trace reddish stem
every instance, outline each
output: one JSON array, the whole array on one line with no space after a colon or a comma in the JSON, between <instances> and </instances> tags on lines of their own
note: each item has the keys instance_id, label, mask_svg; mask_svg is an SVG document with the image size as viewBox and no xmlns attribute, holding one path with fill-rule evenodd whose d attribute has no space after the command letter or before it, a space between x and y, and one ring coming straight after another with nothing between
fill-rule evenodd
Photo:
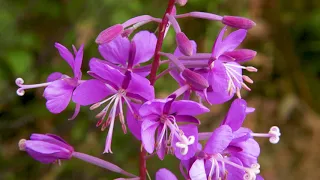
<instances>
[{"instance_id":1,"label":"reddish stem","mask_svg":"<svg viewBox=\"0 0 320 180\"><path fill-rule=\"evenodd\" d=\"M150 77L150 82L153 86L156 80L157 71L159 67L160 60L160 56L159 53L161 50L164 38L165 30L168 23L168 19L166 16L166 14L171 14L172 11L175 3L175 0L169 0L169 2L165 13L159 26L159 30L157 42L155 51L154 56L154 60L153 60L151 72Z\"/></svg>"},{"instance_id":2,"label":"reddish stem","mask_svg":"<svg viewBox=\"0 0 320 180\"><path fill-rule=\"evenodd\" d=\"M159 26L159 30L157 42L154 55L154 59L152 63L152 67L150 77L150 82L153 86L156 80L157 71L159 67L160 63L160 57L159 53L161 50L164 38L165 30L168 23L168 19L166 16L166 14L171 14L172 11L175 3L175 0L169 0L169 2L165 13L163 16L162 21ZM140 153L140 167L139 165L140 180L146 180L146 169L147 171L146 164L146 158L145 158L147 154L144 148L142 146L142 149Z\"/></svg>"}]
</instances>

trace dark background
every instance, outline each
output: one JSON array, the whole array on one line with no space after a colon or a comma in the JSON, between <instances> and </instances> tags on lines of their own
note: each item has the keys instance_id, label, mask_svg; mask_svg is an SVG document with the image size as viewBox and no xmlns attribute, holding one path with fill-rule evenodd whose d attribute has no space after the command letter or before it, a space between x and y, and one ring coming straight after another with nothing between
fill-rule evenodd
<instances>
[{"instance_id":1,"label":"dark background","mask_svg":"<svg viewBox=\"0 0 320 180\"><path fill-rule=\"evenodd\" d=\"M60 165L43 165L29 157L26 153L19 151L17 145L19 139L29 137L31 133L54 133L63 137L79 151L98 156L116 164L128 171L138 174L138 162L139 142L130 135L123 135L120 126L116 125L112 147L114 154L102 154L107 131L102 132L95 127L95 113L84 107L76 120L72 121L67 120L73 112L74 104L70 105L67 110L58 115L52 115L45 109L45 100L42 95L44 89L28 90L23 98L16 95L17 88L14 82L17 77L23 77L26 84L44 82L49 74L54 71L71 74L69 67L59 56L53 42L59 42L70 48L72 44L78 45L85 43L85 50L83 72L88 70L87 63L91 57L100 57L94 40L100 31L114 24L121 23L130 18L138 15L147 14L161 18L168 2L164 0L98 0L93 1L77 0L0 0L0 179L12 180L19 179L112 179L120 176L76 159L65 161ZM247 73L255 82L250 93L242 92L249 105L257 108L256 112L248 116L244 125L251 128L256 132L267 132L272 125L277 125L281 128L282 134L280 143L272 146L267 139L259 139L262 151L260 156L261 174L268 180L280 180L320 179L320 121L319 117L320 107L320 60L320 0L190 0L186 6L178 9L178 13L190 11L205 11L223 15L239 15L252 18L258 25L250 31L242 47L251 48L258 52L257 57L248 63L260 69L258 73ZM198 52L209 52L216 36L222 25L217 22L210 22L205 20L187 19L179 21L182 29L190 38L198 41ZM212 106L212 112L202 117L202 131L211 131L223 117L231 102L221 106ZM148 168L152 178L157 169L166 167L178 175L178 162L173 156L167 156L164 161L160 161L155 157L148 160ZM175 89L176 85L168 75L156 83L158 97L163 97ZM175 47L174 35L171 31L165 42L164 50L173 51ZM154 31L156 23L141 27Z\"/></svg>"}]
</instances>

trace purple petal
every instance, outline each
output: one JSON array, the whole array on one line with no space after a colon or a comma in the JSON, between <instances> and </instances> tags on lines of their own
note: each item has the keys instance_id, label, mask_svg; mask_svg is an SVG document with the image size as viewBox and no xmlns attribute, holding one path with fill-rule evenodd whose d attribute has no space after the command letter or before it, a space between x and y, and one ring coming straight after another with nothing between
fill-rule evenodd
<instances>
[{"instance_id":1,"label":"purple petal","mask_svg":"<svg viewBox=\"0 0 320 180\"><path fill-rule=\"evenodd\" d=\"M144 147L148 153L152 153L154 151L155 141L155 132L160 123L159 121L155 121L146 119L144 118L142 123L141 130L142 142Z\"/></svg>"},{"instance_id":2,"label":"purple petal","mask_svg":"<svg viewBox=\"0 0 320 180\"><path fill-rule=\"evenodd\" d=\"M147 31L140 31L133 37L132 41L134 41L136 45L136 51L135 58L133 64L133 66L137 65L137 64L145 62L151 59L154 54L157 41L157 37L154 34Z\"/></svg>"},{"instance_id":3,"label":"purple petal","mask_svg":"<svg viewBox=\"0 0 320 180\"><path fill-rule=\"evenodd\" d=\"M254 139L250 138L247 140L232 145L235 146L236 146L242 149L242 151L240 152L232 153L232 155L240 159L244 166L250 167L252 164L257 163L257 159L260 154L260 149L259 145Z\"/></svg>"},{"instance_id":4,"label":"purple petal","mask_svg":"<svg viewBox=\"0 0 320 180\"><path fill-rule=\"evenodd\" d=\"M211 154L211 155L215 154L220 153L225 149L226 149L232 140L233 137L232 130L228 125L222 125L214 131L209 139L206 144L204 150L207 154Z\"/></svg>"},{"instance_id":5,"label":"purple petal","mask_svg":"<svg viewBox=\"0 0 320 180\"><path fill-rule=\"evenodd\" d=\"M264 180L264 178L262 176L258 175L256 176L256 180Z\"/></svg>"},{"instance_id":6,"label":"purple petal","mask_svg":"<svg viewBox=\"0 0 320 180\"><path fill-rule=\"evenodd\" d=\"M61 78L62 78L63 74L59 72L54 72L50 74L47 78L47 82L52 82Z\"/></svg>"},{"instance_id":7,"label":"purple petal","mask_svg":"<svg viewBox=\"0 0 320 180\"><path fill-rule=\"evenodd\" d=\"M221 54L228 51L232 51L240 45L245 38L247 33L247 30L241 29L238 30L231 33L223 40L222 44L222 48L220 50Z\"/></svg>"},{"instance_id":8,"label":"purple petal","mask_svg":"<svg viewBox=\"0 0 320 180\"><path fill-rule=\"evenodd\" d=\"M191 180L206 180L207 178L206 172L205 170L204 161L203 159L199 159L195 161L191 167L189 173L189 177L190 175Z\"/></svg>"},{"instance_id":9,"label":"purple petal","mask_svg":"<svg viewBox=\"0 0 320 180\"><path fill-rule=\"evenodd\" d=\"M72 69L73 69L74 65L74 56L72 54L66 47L59 43L55 43L55 46L59 52L60 56L69 64Z\"/></svg>"},{"instance_id":10,"label":"purple petal","mask_svg":"<svg viewBox=\"0 0 320 180\"><path fill-rule=\"evenodd\" d=\"M244 174L245 176L245 171L242 170L231 165L227 164L225 164L225 167L228 173L227 174L227 178L225 179L243 179ZM230 157L229 159L228 157L228 161L230 161L241 166L242 166L242 164L240 160L238 158L234 157Z\"/></svg>"},{"instance_id":11,"label":"purple petal","mask_svg":"<svg viewBox=\"0 0 320 180\"><path fill-rule=\"evenodd\" d=\"M76 103L81 105L84 106L85 106L96 103L102 100L106 97L112 93L106 86L106 85L98 80L93 80L95 79L86 81L78 86L75 90L73 94L72 100Z\"/></svg>"},{"instance_id":12,"label":"purple petal","mask_svg":"<svg viewBox=\"0 0 320 180\"><path fill-rule=\"evenodd\" d=\"M207 94L209 102L212 104L221 104L228 101L233 97L234 93L233 92L230 96L228 93L229 92L208 92Z\"/></svg>"},{"instance_id":13,"label":"purple petal","mask_svg":"<svg viewBox=\"0 0 320 180\"><path fill-rule=\"evenodd\" d=\"M142 117L154 114L157 115L162 115L163 109L164 106L167 101L167 99L153 99L155 100L148 101L143 104L139 110L139 113Z\"/></svg>"},{"instance_id":14,"label":"purple petal","mask_svg":"<svg viewBox=\"0 0 320 180\"><path fill-rule=\"evenodd\" d=\"M101 61L95 58L92 58L89 63L90 69L90 71L104 80L109 84L115 88L120 88L122 84L124 77L124 76L119 70L112 67L104 63L100 62Z\"/></svg>"},{"instance_id":15,"label":"purple petal","mask_svg":"<svg viewBox=\"0 0 320 180\"><path fill-rule=\"evenodd\" d=\"M84 45L81 45L78 51L77 51L74 63L74 69L73 67L74 76L78 78L81 78L81 68L83 57L83 53Z\"/></svg>"},{"instance_id":16,"label":"purple petal","mask_svg":"<svg viewBox=\"0 0 320 180\"><path fill-rule=\"evenodd\" d=\"M71 151L55 144L52 144L47 142L31 140L27 140L25 143L26 150L30 156L39 161L44 163L48 163L52 162L57 159L68 159L71 157L72 153Z\"/></svg>"},{"instance_id":17,"label":"purple petal","mask_svg":"<svg viewBox=\"0 0 320 180\"><path fill-rule=\"evenodd\" d=\"M128 127L131 133L139 140L141 140L141 127L142 121L137 119L138 115L138 111L141 105L132 103L130 103L130 104L132 108L135 113L134 115L131 111L131 110L128 109L127 112L127 116L126 116Z\"/></svg>"},{"instance_id":18,"label":"purple petal","mask_svg":"<svg viewBox=\"0 0 320 180\"><path fill-rule=\"evenodd\" d=\"M248 128L246 128L240 127L238 130L233 132L233 135L234 137L231 143L232 144L234 144L240 142L245 141L250 138L252 138L251 133L253 132Z\"/></svg>"},{"instance_id":19,"label":"purple petal","mask_svg":"<svg viewBox=\"0 0 320 180\"><path fill-rule=\"evenodd\" d=\"M200 124L200 121L196 118L192 116L186 115L176 115L175 118L176 122L184 122L191 123Z\"/></svg>"},{"instance_id":20,"label":"purple petal","mask_svg":"<svg viewBox=\"0 0 320 180\"><path fill-rule=\"evenodd\" d=\"M245 100L241 99L237 99L233 101L227 115L222 123L222 124L227 125L229 125L233 131L235 131L239 129L242 125L245 119L246 115L246 110L247 104Z\"/></svg>"},{"instance_id":21,"label":"purple petal","mask_svg":"<svg viewBox=\"0 0 320 180\"><path fill-rule=\"evenodd\" d=\"M209 109L202 105L196 102L189 100L181 100L179 101L174 101L172 104L170 114L183 115L187 115L194 116L202 114L210 111Z\"/></svg>"},{"instance_id":22,"label":"purple petal","mask_svg":"<svg viewBox=\"0 0 320 180\"><path fill-rule=\"evenodd\" d=\"M175 135L173 138L172 143L174 148L174 152L176 157L181 160L187 160L193 157L197 151L198 137L198 130L197 126L190 124L186 124L188 125L181 125L180 124L179 129L183 131L186 137L193 136L194 136L195 140L193 144L188 146L188 150L187 154L183 155L181 154L180 149L181 148L176 147L175 143L176 144L179 141Z\"/></svg>"},{"instance_id":23,"label":"purple petal","mask_svg":"<svg viewBox=\"0 0 320 180\"><path fill-rule=\"evenodd\" d=\"M139 97L139 99L144 100L150 100L154 99L155 95L154 94L154 87L151 85L150 84L149 80L139 75L132 73L131 76L131 80L130 80L128 88L127 87L126 92L136 95L135 97Z\"/></svg>"},{"instance_id":24,"label":"purple petal","mask_svg":"<svg viewBox=\"0 0 320 180\"><path fill-rule=\"evenodd\" d=\"M105 60L109 61L115 64L121 64L122 66L126 66L126 63L129 56L130 46L130 42L128 38L119 36L118 37L111 41L111 42L100 45L99 46L99 51Z\"/></svg>"},{"instance_id":25,"label":"purple petal","mask_svg":"<svg viewBox=\"0 0 320 180\"><path fill-rule=\"evenodd\" d=\"M209 71L208 77L208 81L210 85L211 85L214 92L226 92L228 88L228 80L229 80L226 69L223 63L224 62L219 61L215 61L214 64L214 66L211 71Z\"/></svg>"},{"instance_id":26,"label":"purple petal","mask_svg":"<svg viewBox=\"0 0 320 180\"><path fill-rule=\"evenodd\" d=\"M47 109L52 113L56 114L62 112L68 105L71 99L74 88L68 81L68 79L61 79L63 80L58 80L53 82L48 86L45 88L44 92L44 96L46 99L47 100L46 105Z\"/></svg>"},{"instance_id":27,"label":"purple petal","mask_svg":"<svg viewBox=\"0 0 320 180\"><path fill-rule=\"evenodd\" d=\"M213 46L212 51L212 57L217 58L223 53L222 50L223 46L222 41L225 31L227 30L227 26L224 26L217 37L217 38Z\"/></svg>"},{"instance_id":28,"label":"purple petal","mask_svg":"<svg viewBox=\"0 0 320 180\"><path fill-rule=\"evenodd\" d=\"M156 174L156 180L177 180L176 176L171 172L168 170L164 168L163 168L159 170L158 170Z\"/></svg>"},{"instance_id":29,"label":"purple petal","mask_svg":"<svg viewBox=\"0 0 320 180\"><path fill-rule=\"evenodd\" d=\"M71 147L66 141L65 141L60 137L55 135L49 134L45 134L47 135L34 133L30 136L30 140L37 141L41 141L57 145L58 146L60 146L71 151L73 151L72 145Z\"/></svg>"}]
</instances>

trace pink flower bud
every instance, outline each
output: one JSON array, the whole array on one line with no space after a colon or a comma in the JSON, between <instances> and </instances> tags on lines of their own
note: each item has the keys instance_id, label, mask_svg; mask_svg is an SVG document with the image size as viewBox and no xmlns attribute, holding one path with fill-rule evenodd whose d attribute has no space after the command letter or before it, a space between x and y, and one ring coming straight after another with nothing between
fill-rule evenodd
<instances>
[{"instance_id":1,"label":"pink flower bud","mask_svg":"<svg viewBox=\"0 0 320 180\"><path fill-rule=\"evenodd\" d=\"M184 72L183 70L182 75L185 79L187 83L188 84L189 84L191 88L201 91L209 87L209 85L207 81L204 77L199 74L188 69L184 69Z\"/></svg>"},{"instance_id":2,"label":"pink flower bud","mask_svg":"<svg viewBox=\"0 0 320 180\"><path fill-rule=\"evenodd\" d=\"M249 19L241 17L235 16L223 16L222 23L231 27L242 29L251 29L254 25L255 27L256 23Z\"/></svg>"},{"instance_id":3,"label":"pink flower bud","mask_svg":"<svg viewBox=\"0 0 320 180\"><path fill-rule=\"evenodd\" d=\"M117 36L121 35L124 30L123 26L121 24L117 24L115 25L110 27L102 31L98 36L95 41L98 44L102 44L107 43L111 41L117 37Z\"/></svg>"},{"instance_id":4,"label":"pink flower bud","mask_svg":"<svg viewBox=\"0 0 320 180\"><path fill-rule=\"evenodd\" d=\"M193 49L192 44L190 40L188 38L183 32L180 32L176 34L176 42L178 46L178 47L181 52L182 53L187 56L192 56L193 52Z\"/></svg>"},{"instance_id":5,"label":"pink flower bud","mask_svg":"<svg viewBox=\"0 0 320 180\"><path fill-rule=\"evenodd\" d=\"M189 0L177 0L174 2L180 6L184 6L187 2Z\"/></svg>"},{"instance_id":6,"label":"pink flower bud","mask_svg":"<svg viewBox=\"0 0 320 180\"><path fill-rule=\"evenodd\" d=\"M257 54L256 51L255 51L248 49L240 49L232 51L228 52L226 52L222 55L224 55L234 58L236 62L245 62L245 61L253 59L256 55Z\"/></svg>"}]
</instances>

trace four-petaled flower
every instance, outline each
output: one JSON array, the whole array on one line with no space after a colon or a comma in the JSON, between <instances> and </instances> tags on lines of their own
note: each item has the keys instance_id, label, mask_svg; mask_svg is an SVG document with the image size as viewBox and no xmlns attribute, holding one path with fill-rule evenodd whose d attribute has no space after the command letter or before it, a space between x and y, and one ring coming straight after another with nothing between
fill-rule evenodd
<instances>
[{"instance_id":1,"label":"four-petaled flower","mask_svg":"<svg viewBox=\"0 0 320 180\"><path fill-rule=\"evenodd\" d=\"M171 95L166 99L155 99L147 102L142 105L139 111L141 117L142 123L141 131L142 141L143 145L147 152L152 153L155 148L160 159L163 159L168 147L169 150L173 148L176 156L180 159L188 159L194 155L196 151L197 147L198 137L197 138L198 131L196 125L200 123L199 120L194 117L195 116L210 111L206 107L193 101L185 100L175 101L175 95ZM178 125L179 122L185 122L190 124L184 125ZM157 137L155 142L155 136L157 130ZM167 130L170 129L170 132Z\"/></svg>"}]
</instances>

